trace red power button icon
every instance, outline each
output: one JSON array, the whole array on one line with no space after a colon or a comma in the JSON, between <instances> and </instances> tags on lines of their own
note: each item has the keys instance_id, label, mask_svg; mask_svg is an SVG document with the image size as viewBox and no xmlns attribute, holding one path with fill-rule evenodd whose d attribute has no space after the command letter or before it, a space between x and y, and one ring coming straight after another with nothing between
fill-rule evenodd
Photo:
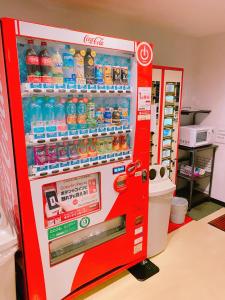
<instances>
[{"instance_id":1,"label":"red power button icon","mask_svg":"<svg viewBox=\"0 0 225 300\"><path fill-rule=\"evenodd\" d=\"M137 46L136 55L137 59L140 65L144 66L148 66L151 62L153 57L153 52L151 47L148 43L144 42L142 42Z\"/></svg>"}]
</instances>

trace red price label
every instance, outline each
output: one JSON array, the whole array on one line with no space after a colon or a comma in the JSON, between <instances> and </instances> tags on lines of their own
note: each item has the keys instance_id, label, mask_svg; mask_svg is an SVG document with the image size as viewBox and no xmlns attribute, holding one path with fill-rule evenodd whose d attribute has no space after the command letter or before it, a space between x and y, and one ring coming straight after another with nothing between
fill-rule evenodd
<instances>
[{"instance_id":1,"label":"red price label","mask_svg":"<svg viewBox=\"0 0 225 300\"><path fill-rule=\"evenodd\" d=\"M153 52L151 46L146 42L141 42L137 47L136 54L137 60L139 64L145 67L149 65L152 61L153 57Z\"/></svg>"}]
</instances>

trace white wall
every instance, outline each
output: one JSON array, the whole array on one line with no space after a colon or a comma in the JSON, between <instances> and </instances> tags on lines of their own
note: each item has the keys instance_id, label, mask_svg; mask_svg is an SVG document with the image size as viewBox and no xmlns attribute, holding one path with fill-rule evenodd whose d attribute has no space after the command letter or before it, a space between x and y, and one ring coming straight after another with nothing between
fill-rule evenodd
<instances>
[{"instance_id":1,"label":"white wall","mask_svg":"<svg viewBox=\"0 0 225 300\"><path fill-rule=\"evenodd\" d=\"M140 21L119 15L115 15L107 11L79 8L81 7L75 5L76 1L72 1L42 0L0 0L0 16L5 16L17 18L30 21L59 26L85 31L116 36L123 38L138 40L146 40L151 42L155 45L154 54L154 64L184 67L185 71L184 76L184 104L187 105L193 98L192 94L194 83L193 79L196 65L195 56L197 41L195 38L184 36L169 32L163 29L154 28ZM74 3L72 6L70 3Z\"/></svg>"},{"instance_id":2,"label":"white wall","mask_svg":"<svg viewBox=\"0 0 225 300\"><path fill-rule=\"evenodd\" d=\"M212 112L204 117L198 120L202 124L214 126L217 129L225 129L225 33L199 39L198 54L198 69L196 75L196 82L197 92L196 103L202 107L212 109ZM221 201L225 202L225 144L220 144L216 154L215 166L214 173L212 191L212 197Z\"/></svg>"}]
</instances>

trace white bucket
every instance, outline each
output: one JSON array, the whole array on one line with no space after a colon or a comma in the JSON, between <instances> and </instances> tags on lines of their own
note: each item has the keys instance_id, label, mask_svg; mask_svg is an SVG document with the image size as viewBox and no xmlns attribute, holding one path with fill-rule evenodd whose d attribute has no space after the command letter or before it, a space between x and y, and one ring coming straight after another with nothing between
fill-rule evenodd
<instances>
[{"instance_id":1,"label":"white bucket","mask_svg":"<svg viewBox=\"0 0 225 300\"><path fill-rule=\"evenodd\" d=\"M171 212L170 219L173 223L177 224L181 224L184 222L188 207L188 203L187 199L179 197L173 197L172 201Z\"/></svg>"}]
</instances>

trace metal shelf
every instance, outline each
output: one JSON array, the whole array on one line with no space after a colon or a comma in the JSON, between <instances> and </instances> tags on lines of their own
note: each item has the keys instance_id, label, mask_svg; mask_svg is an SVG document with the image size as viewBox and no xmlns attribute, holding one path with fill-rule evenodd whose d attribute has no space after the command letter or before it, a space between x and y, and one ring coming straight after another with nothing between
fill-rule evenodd
<instances>
[{"instance_id":1,"label":"metal shelf","mask_svg":"<svg viewBox=\"0 0 225 300\"><path fill-rule=\"evenodd\" d=\"M182 115L188 115L193 114L193 117L192 124L195 124L196 122L196 115L199 114L208 114L212 111L210 110L206 110L202 109L198 110L188 110L182 109L181 112Z\"/></svg>"},{"instance_id":2,"label":"metal shelf","mask_svg":"<svg viewBox=\"0 0 225 300\"><path fill-rule=\"evenodd\" d=\"M179 162L183 160L185 161L189 161L188 165L191 166L192 170L192 174L194 174L194 170L196 163L196 157L197 153L201 151L210 150L212 151L210 168L211 172L206 172L204 175L200 176L190 176L179 173L178 174L178 178L180 178L185 179L188 183L188 184L187 188L183 189L182 188L183 194L182 196L186 196L189 202L189 209L192 208L193 204L195 204L196 200L196 198L202 196L198 192L197 197L195 192L196 186L196 181L197 181L203 178L209 178L209 190L207 194L202 193L204 197L203 198L203 199L208 198L208 200L211 196L212 181L215 157L215 152L218 147L217 145L209 145L193 148L188 147L180 145L179 146L179 150L183 150L188 152L189 154L189 158L184 157L186 158L180 159L178 160ZM179 196L179 187L178 185L177 193Z\"/></svg>"},{"instance_id":3,"label":"metal shelf","mask_svg":"<svg viewBox=\"0 0 225 300\"><path fill-rule=\"evenodd\" d=\"M192 176L194 177L186 175L185 175L181 173L178 173L178 177L179 177L186 180L191 181L193 180L196 181L200 179L210 177L211 175L211 173L210 172L206 172L204 175L200 176Z\"/></svg>"},{"instance_id":4,"label":"metal shelf","mask_svg":"<svg viewBox=\"0 0 225 300\"><path fill-rule=\"evenodd\" d=\"M180 148L178 149L185 150L191 152L195 152L204 151L210 149L214 149L218 148L218 146L213 144L211 144L209 145L197 147L189 147L181 145L177 146Z\"/></svg>"},{"instance_id":5,"label":"metal shelf","mask_svg":"<svg viewBox=\"0 0 225 300\"><path fill-rule=\"evenodd\" d=\"M182 111L181 109L181 114L184 115L188 115L194 113L196 114L201 113L206 113L206 114L211 112L211 110L187 110L183 109Z\"/></svg>"},{"instance_id":6,"label":"metal shelf","mask_svg":"<svg viewBox=\"0 0 225 300\"><path fill-rule=\"evenodd\" d=\"M195 206L196 205L201 203L209 199L210 198L209 194L204 193L200 191L194 189L192 195L192 203L191 207L189 204L189 209ZM176 195L182 197L183 197L188 199L189 195L189 193L187 189L184 188L176 190Z\"/></svg>"}]
</instances>

